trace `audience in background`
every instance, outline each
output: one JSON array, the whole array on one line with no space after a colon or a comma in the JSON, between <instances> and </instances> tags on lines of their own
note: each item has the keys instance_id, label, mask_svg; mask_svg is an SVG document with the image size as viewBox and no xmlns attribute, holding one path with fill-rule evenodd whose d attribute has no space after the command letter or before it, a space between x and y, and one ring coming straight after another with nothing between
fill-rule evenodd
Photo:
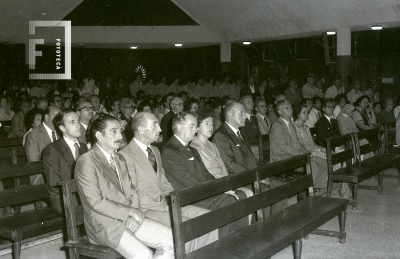
<instances>
[{"instance_id":1,"label":"audience in background","mask_svg":"<svg viewBox=\"0 0 400 259\"><path fill-rule=\"evenodd\" d=\"M10 130L8 134L8 138L13 138L22 137L26 134L25 117L26 113L30 110L30 105L28 101L24 100L23 99L20 103L19 107L19 111L12 117Z\"/></svg>"}]
</instances>

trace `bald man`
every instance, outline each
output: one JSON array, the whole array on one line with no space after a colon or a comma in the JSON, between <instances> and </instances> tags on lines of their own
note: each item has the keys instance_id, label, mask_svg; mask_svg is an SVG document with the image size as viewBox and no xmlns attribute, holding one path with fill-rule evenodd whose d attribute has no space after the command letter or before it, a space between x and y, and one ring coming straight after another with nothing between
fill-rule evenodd
<instances>
[{"instance_id":1,"label":"bald man","mask_svg":"<svg viewBox=\"0 0 400 259\"><path fill-rule=\"evenodd\" d=\"M239 128L244 126L247 118L245 109L242 103L234 102L226 107L224 111L225 113L225 122L214 134L211 141L216 144L227 169L229 174L235 174L243 172L247 170L255 168L261 165L257 162L256 158L252 152L250 146L244 138L241 135ZM287 200L283 200L273 205L269 208L264 209L265 215L273 214L287 207ZM270 177L268 185L263 183L263 189L271 189L283 184L283 181Z\"/></svg>"}]
</instances>

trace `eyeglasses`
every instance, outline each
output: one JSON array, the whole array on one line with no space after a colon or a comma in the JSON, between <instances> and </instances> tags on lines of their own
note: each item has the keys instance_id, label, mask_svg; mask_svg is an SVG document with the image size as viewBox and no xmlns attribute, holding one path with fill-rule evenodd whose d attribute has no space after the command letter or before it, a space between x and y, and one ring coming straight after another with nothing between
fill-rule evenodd
<instances>
[{"instance_id":1,"label":"eyeglasses","mask_svg":"<svg viewBox=\"0 0 400 259\"><path fill-rule=\"evenodd\" d=\"M132 106L128 106L122 107L125 109L134 109L132 110L136 109L136 106L130 105Z\"/></svg>"},{"instance_id":2,"label":"eyeglasses","mask_svg":"<svg viewBox=\"0 0 400 259\"><path fill-rule=\"evenodd\" d=\"M80 111L83 109L86 111L94 110L93 109L93 107L91 106L87 106L83 107L77 110Z\"/></svg>"}]
</instances>

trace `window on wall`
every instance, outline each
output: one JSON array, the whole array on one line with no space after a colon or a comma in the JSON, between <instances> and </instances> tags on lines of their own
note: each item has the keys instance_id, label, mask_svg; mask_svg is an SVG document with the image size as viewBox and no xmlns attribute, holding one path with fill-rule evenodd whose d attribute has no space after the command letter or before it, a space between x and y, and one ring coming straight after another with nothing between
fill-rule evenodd
<instances>
[{"instance_id":1,"label":"window on wall","mask_svg":"<svg viewBox=\"0 0 400 259\"><path fill-rule=\"evenodd\" d=\"M400 30L398 29L390 29L386 30L383 30L379 32L379 34L380 52L385 53L391 53L400 52Z\"/></svg>"},{"instance_id":2,"label":"window on wall","mask_svg":"<svg viewBox=\"0 0 400 259\"><path fill-rule=\"evenodd\" d=\"M353 33L352 38L352 55L355 56L363 55L374 54L378 53L378 33L380 32L374 31L367 31L363 32L359 32Z\"/></svg>"}]
</instances>

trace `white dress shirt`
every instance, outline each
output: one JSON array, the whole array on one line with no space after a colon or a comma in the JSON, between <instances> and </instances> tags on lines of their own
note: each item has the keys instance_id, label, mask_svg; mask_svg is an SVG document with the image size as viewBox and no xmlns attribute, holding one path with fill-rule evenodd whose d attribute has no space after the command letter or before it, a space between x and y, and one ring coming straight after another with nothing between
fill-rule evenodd
<instances>
[{"instance_id":1,"label":"white dress shirt","mask_svg":"<svg viewBox=\"0 0 400 259\"><path fill-rule=\"evenodd\" d=\"M148 147L144 144L135 138L134 139L134 140L140 148L145 154L148 159L148 154L147 149Z\"/></svg>"},{"instance_id":2,"label":"white dress shirt","mask_svg":"<svg viewBox=\"0 0 400 259\"><path fill-rule=\"evenodd\" d=\"M79 148L80 146L79 142L77 139L75 142L68 138L64 136L63 137L70 149L72 153L75 160L77 159L76 154L76 148L75 144L76 142ZM79 152L79 149L78 150Z\"/></svg>"},{"instance_id":3,"label":"white dress shirt","mask_svg":"<svg viewBox=\"0 0 400 259\"><path fill-rule=\"evenodd\" d=\"M48 127L45 123L43 123L44 127L45 127L46 131L48 134L51 141L52 143L53 141L52 134L53 130ZM56 140L57 138L57 133L56 135Z\"/></svg>"}]
</instances>

